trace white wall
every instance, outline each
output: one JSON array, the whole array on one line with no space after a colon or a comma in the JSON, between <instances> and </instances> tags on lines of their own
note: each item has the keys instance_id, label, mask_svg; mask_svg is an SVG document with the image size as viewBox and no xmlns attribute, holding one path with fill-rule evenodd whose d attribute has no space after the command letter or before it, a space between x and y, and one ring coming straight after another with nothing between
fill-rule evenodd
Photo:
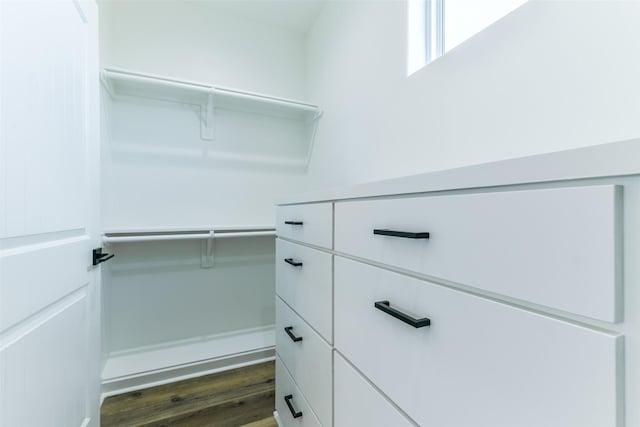
<instances>
[{"instance_id":1,"label":"white wall","mask_svg":"<svg viewBox=\"0 0 640 427\"><path fill-rule=\"evenodd\" d=\"M110 352L127 352L133 349L144 350L149 346L165 345L196 338L202 338L237 330L245 330L274 324L275 308L275 291L273 278L275 274L274 242L272 238L260 237L245 239L222 239L215 242L215 259L213 268L205 269L200 267L201 242L197 241L184 241L169 243L146 242L114 245L113 250L119 255L110 262L105 270L105 302L111 314L108 325L106 344Z\"/></svg>"},{"instance_id":2,"label":"white wall","mask_svg":"<svg viewBox=\"0 0 640 427\"><path fill-rule=\"evenodd\" d=\"M103 66L125 67L135 70L199 81L291 98L303 98L305 93L305 33L249 19L231 11L225 1L136 0L132 1L105 0L100 2L102 37L101 52Z\"/></svg>"},{"instance_id":3,"label":"white wall","mask_svg":"<svg viewBox=\"0 0 640 427\"><path fill-rule=\"evenodd\" d=\"M103 152L103 223L105 229L119 228L216 225L272 224L274 220L272 205L274 198L289 189L298 190L303 188L299 176L305 171L284 168L276 163L256 165L239 162L212 161L202 152L219 150L225 141L205 141L199 138L199 118L192 108L175 104L137 100L113 102L105 96L107 134ZM206 82L283 97L305 98L305 33L250 20L226 11L224 2L144 1L105 1L101 3L101 57L103 66L113 66L179 78Z\"/></svg>"},{"instance_id":4,"label":"white wall","mask_svg":"<svg viewBox=\"0 0 640 427\"><path fill-rule=\"evenodd\" d=\"M240 151L252 146L267 152L259 135L247 135L247 129L236 128L235 134L229 123L241 123L229 113L216 115L217 139L210 141L201 140L198 113L193 106L135 98L114 100L103 90L102 203L103 229L263 225L272 225L275 219L273 201L279 194L302 189L304 170L283 167L277 163L256 163L215 159L205 153L236 149L224 136L237 137L238 132L246 136ZM243 238L215 241L215 267L200 269L200 242L164 242L114 245L110 248L117 256L104 270L106 348L108 352L144 351L151 346L274 324L274 238ZM305 35L301 31L270 25L232 14L217 2L177 1L101 1L101 65L205 82L283 97L305 98Z\"/></svg>"},{"instance_id":5,"label":"white wall","mask_svg":"<svg viewBox=\"0 0 640 427\"><path fill-rule=\"evenodd\" d=\"M310 187L322 187L380 179L602 143L640 136L640 57L635 54L640 36L640 3L627 1L532 1L408 78L406 74L406 5L404 1L328 2L309 36L308 66L309 74L309 96L325 109L310 169Z\"/></svg>"}]
</instances>

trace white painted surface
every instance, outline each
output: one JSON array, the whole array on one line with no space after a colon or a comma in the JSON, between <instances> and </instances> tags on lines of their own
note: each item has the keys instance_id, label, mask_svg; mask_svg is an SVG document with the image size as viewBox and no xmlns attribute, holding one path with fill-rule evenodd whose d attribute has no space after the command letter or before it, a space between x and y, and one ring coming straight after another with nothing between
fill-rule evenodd
<instances>
[{"instance_id":1,"label":"white painted surface","mask_svg":"<svg viewBox=\"0 0 640 427\"><path fill-rule=\"evenodd\" d=\"M89 407L97 406L98 402L89 402L89 388L96 386L89 383L89 365L87 296L85 287L65 298L61 304L57 304L54 310L39 311L31 321L21 323L19 328L3 331L0 340L0 423L3 427L80 426L87 418L98 413L89 413ZM32 408L35 401L39 402L37 408ZM98 418L93 418L95 426Z\"/></svg>"},{"instance_id":2,"label":"white painted surface","mask_svg":"<svg viewBox=\"0 0 640 427\"><path fill-rule=\"evenodd\" d=\"M276 239L276 293L321 335L327 342L332 343L333 339L333 288L332 263L333 255L320 251L285 241L281 239ZM302 262L302 266L296 267L284 262L287 258L292 258L294 262Z\"/></svg>"},{"instance_id":3,"label":"white painted surface","mask_svg":"<svg viewBox=\"0 0 640 427\"><path fill-rule=\"evenodd\" d=\"M327 425L321 424L304 397L296 385L293 379L278 356L276 356L276 394L275 398L276 410L278 414L278 424L282 427L331 427L331 424ZM285 402L284 397L292 394L291 402L295 411L302 412L302 416L294 419L288 407Z\"/></svg>"},{"instance_id":4,"label":"white painted surface","mask_svg":"<svg viewBox=\"0 0 640 427\"><path fill-rule=\"evenodd\" d=\"M112 102L105 94L105 110L108 135L103 144L103 182L102 201L105 229L126 228L130 229L159 228L176 225L194 227L203 224L222 224L239 227L251 224L274 224L273 199L289 190L300 191L302 184L299 178L304 169L306 149L291 137L289 125L277 122L267 116L255 115L254 125L248 127L242 117L247 114L219 111L216 117L216 141L203 141L200 137L197 112L192 107L156 101L125 100ZM273 142L280 153L291 147L290 158L274 155L270 146ZM299 130L299 138L306 138L306 130L303 125ZM269 142L263 138L262 134L271 135Z\"/></svg>"},{"instance_id":5,"label":"white painted surface","mask_svg":"<svg viewBox=\"0 0 640 427\"><path fill-rule=\"evenodd\" d=\"M445 0L444 28L445 52L447 52L466 40L488 27L514 10L524 4L528 0L486 0L482 2L478 2L471 0Z\"/></svg>"},{"instance_id":6,"label":"white painted surface","mask_svg":"<svg viewBox=\"0 0 640 427\"><path fill-rule=\"evenodd\" d=\"M101 73L103 82L114 96L133 96L164 100L181 103L192 103L198 105L205 104L210 94L214 99L214 107L219 108L259 113L293 119L311 119L320 112L318 106L305 101L289 99L262 93L257 93L237 88L220 87L214 82L197 82L179 79L179 76L166 76L123 69L106 67Z\"/></svg>"},{"instance_id":7,"label":"white painted surface","mask_svg":"<svg viewBox=\"0 0 640 427\"><path fill-rule=\"evenodd\" d=\"M297 241L329 249L333 248L333 205L330 203L322 204L296 205L278 207L276 213L276 232L277 236ZM302 222L302 224L284 224L291 221L294 222Z\"/></svg>"},{"instance_id":8,"label":"white painted surface","mask_svg":"<svg viewBox=\"0 0 640 427\"><path fill-rule=\"evenodd\" d=\"M249 92L245 90L222 87L210 82L193 82L180 79L176 76L161 76L154 74L111 68L105 68L102 72L102 81L112 97L117 100L137 98L141 101L152 99L192 106L197 112L192 118L192 126L200 126L200 139L212 142L198 148L194 154L201 154L202 148L207 158L253 163L280 164L285 166L298 165L306 167L310 157L317 126L322 113L318 106L306 102L287 99L271 95ZM127 144L119 149L139 149L144 147ZM175 154L180 152L179 147Z\"/></svg>"},{"instance_id":9,"label":"white painted surface","mask_svg":"<svg viewBox=\"0 0 640 427\"><path fill-rule=\"evenodd\" d=\"M302 189L306 155L304 144L309 132L307 124L253 113L250 126L245 113L218 108L214 115L215 140L201 140L200 106L132 97L111 100L103 88L104 138L102 149L102 184L103 230L135 230L176 228L197 229L203 224L220 224L240 230L253 224L274 224L273 198L281 194ZM105 275L106 354L186 340L274 325L274 249L273 236L214 240L214 268L200 269L201 242L161 242L113 244L116 257ZM251 20L240 14L235 15L217 2L104 2L100 3L102 65L194 81L213 82L221 86L288 99L305 99L305 37L301 32Z\"/></svg>"},{"instance_id":10,"label":"white painted surface","mask_svg":"<svg viewBox=\"0 0 640 427\"><path fill-rule=\"evenodd\" d=\"M640 155L640 139L623 141L524 157L413 175L353 185L316 190L297 195L290 195L278 200L278 204L313 203L353 198L374 197L389 195L403 195L441 191L461 190L527 184L536 184L604 177L617 177L636 175L640 172L637 159Z\"/></svg>"},{"instance_id":11,"label":"white painted surface","mask_svg":"<svg viewBox=\"0 0 640 427\"><path fill-rule=\"evenodd\" d=\"M275 344L275 339L273 326L269 327L256 328L174 342L165 342L159 345L127 350L111 354L102 373L103 384L117 382L136 377L146 377L163 371L174 370L194 364L198 364L231 357L253 352L260 352L272 348Z\"/></svg>"},{"instance_id":12,"label":"white painted surface","mask_svg":"<svg viewBox=\"0 0 640 427\"><path fill-rule=\"evenodd\" d=\"M333 414L332 400L333 380L332 348L301 318L279 298L276 297L276 342L277 354L285 366L323 426L331 425ZM294 342L285 331L285 327L293 327L291 332L297 337L303 337L301 341Z\"/></svg>"},{"instance_id":13,"label":"white painted surface","mask_svg":"<svg viewBox=\"0 0 640 427\"><path fill-rule=\"evenodd\" d=\"M335 251L425 274L429 276L602 320L613 322L622 320L622 260L615 257L621 255L622 188L609 185L467 194L462 195L340 202L335 204ZM409 232L430 232L429 239L412 239L375 235L373 229L386 229Z\"/></svg>"},{"instance_id":14,"label":"white painted surface","mask_svg":"<svg viewBox=\"0 0 640 427\"><path fill-rule=\"evenodd\" d=\"M255 92L268 93L288 98L305 98L305 34L299 30L285 28L272 22L258 22L241 14L235 14L226 8L225 2L184 2L180 1L134 2L105 1L100 3L102 40L101 51L102 65L142 71L199 81L214 81L222 86L235 87ZM276 3L262 8L271 9L280 7ZM294 9L286 6L288 2L283 2L279 9ZM254 9L251 4L237 8Z\"/></svg>"},{"instance_id":15,"label":"white painted surface","mask_svg":"<svg viewBox=\"0 0 640 427\"><path fill-rule=\"evenodd\" d=\"M241 1L243 2L218 0L216 4L222 10L257 22L276 26L304 33L308 32L315 22L325 2L324 0L283 0L277 1L261 0Z\"/></svg>"},{"instance_id":16,"label":"white painted surface","mask_svg":"<svg viewBox=\"0 0 640 427\"><path fill-rule=\"evenodd\" d=\"M640 391L640 366L637 362L640 358L640 311L637 307L640 271L640 266L636 261L640 253L640 223L636 220L640 214L640 169L636 160L640 155L640 143L636 140L621 142L522 158L383 181L313 192L297 197L290 196L282 202L292 203L298 200L303 203L313 203L363 197L377 198L397 194L404 195L434 192L438 195L476 193L480 191L504 191L528 189L544 189L582 185L619 185L624 187L623 219L624 251L622 256L624 267L624 322L613 324L534 304L449 283L453 287L491 299L503 300L506 304L544 315L619 333L624 335L624 363L619 364L619 378L624 377L624 399L618 399L619 413L625 413L624 426L635 426L640 424L640 406L624 402L637 402Z\"/></svg>"},{"instance_id":17,"label":"white painted surface","mask_svg":"<svg viewBox=\"0 0 640 427\"><path fill-rule=\"evenodd\" d=\"M303 144L292 143L292 132L302 139L308 138L307 125L293 126L289 122L255 114L249 127L245 115L224 110L217 111L215 119L216 138L213 142L200 139L199 107L149 100L131 99L112 102L104 93L105 134L102 165L103 185L102 191L103 225L105 229L180 226L192 227L203 224L245 225L274 223L273 200L279 195L302 190L306 153ZM234 15L218 2L120 2L106 1L100 3L103 65L196 81L214 82L218 85L293 99L306 99L305 82L305 38L300 32L250 20L240 14ZM270 146L288 154L292 160L271 154Z\"/></svg>"},{"instance_id":18,"label":"white painted surface","mask_svg":"<svg viewBox=\"0 0 640 427\"><path fill-rule=\"evenodd\" d=\"M327 2L309 36L309 96L326 110L319 132L310 169L310 188L322 188L408 175L634 138L640 134L640 79L640 57L631 55L640 36L640 3L631 1L532 1L406 79L406 4L401 1L359 1L355 2Z\"/></svg>"},{"instance_id":19,"label":"white painted surface","mask_svg":"<svg viewBox=\"0 0 640 427\"><path fill-rule=\"evenodd\" d=\"M36 2L0 1L0 106L0 233L0 425L9 427L72 426L99 425L99 412L100 284L96 269L92 267L91 249L99 245L99 211L95 191L99 188L98 169L98 151L97 8L93 2L45 1ZM40 402L34 411L33 402Z\"/></svg>"},{"instance_id":20,"label":"white painted surface","mask_svg":"<svg viewBox=\"0 0 640 427\"><path fill-rule=\"evenodd\" d=\"M575 325L356 262L335 257L335 330L336 348L352 363L420 425L456 426L548 426L581 427L623 426L624 412L620 399L624 399L624 375L620 369L623 362L623 336ZM432 326L416 329L374 308L374 301L389 300L391 305L415 315L430 317Z\"/></svg>"},{"instance_id":21,"label":"white painted surface","mask_svg":"<svg viewBox=\"0 0 640 427\"><path fill-rule=\"evenodd\" d=\"M214 263L212 268L201 269L202 245L200 241L143 242L110 245L110 250L117 256L103 269L105 284L104 291L106 343L109 354L186 340L193 340L247 329L271 326L275 323L274 302L275 286L274 237L252 237L254 238L214 240Z\"/></svg>"},{"instance_id":22,"label":"white painted surface","mask_svg":"<svg viewBox=\"0 0 640 427\"><path fill-rule=\"evenodd\" d=\"M416 425L411 422L386 399L337 353L334 353L334 374L335 382L334 409L335 413L334 420L334 427L352 427L356 426L379 427L408 427Z\"/></svg>"}]
</instances>

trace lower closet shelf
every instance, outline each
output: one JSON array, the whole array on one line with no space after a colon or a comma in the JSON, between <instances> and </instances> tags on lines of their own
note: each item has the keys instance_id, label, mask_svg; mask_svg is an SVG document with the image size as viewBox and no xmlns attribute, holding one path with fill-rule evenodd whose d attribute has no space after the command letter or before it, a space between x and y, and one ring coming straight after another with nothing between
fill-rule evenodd
<instances>
[{"instance_id":1,"label":"lower closet shelf","mask_svg":"<svg viewBox=\"0 0 640 427\"><path fill-rule=\"evenodd\" d=\"M254 328L223 334L178 341L160 345L143 347L130 350L112 353L109 356L102 373L102 380L103 386L114 384L129 380L214 362L222 359L228 364L229 359L238 358L238 363L245 363L262 358L267 354L272 355L275 344L274 326Z\"/></svg>"}]
</instances>

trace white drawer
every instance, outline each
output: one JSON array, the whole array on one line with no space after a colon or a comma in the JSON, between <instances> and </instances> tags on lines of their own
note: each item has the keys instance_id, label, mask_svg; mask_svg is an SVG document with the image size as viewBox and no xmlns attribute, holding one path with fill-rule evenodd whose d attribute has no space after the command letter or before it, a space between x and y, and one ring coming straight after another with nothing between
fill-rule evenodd
<instances>
[{"instance_id":1,"label":"white drawer","mask_svg":"<svg viewBox=\"0 0 640 427\"><path fill-rule=\"evenodd\" d=\"M300 315L310 324L330 343L332 342L332 302L333 294L332 285L333 281L332 260L332 255L324 252L288 242L277 238L276 245L276 292L284 300ZM286 258L290 263L286 262Z\"/></svg>"},{"instance_id":2,"label":"white drawer","mask_svg":"<svg viewBox=\"0 0 640 427\"><path fill-rule=\"evenodd\" d=\"M279 357L276 356L276 410L278 413L280 423L280 427L320 427L322 426L304 397L287 371ZM289 401L291 408L287 405L287 401Z\"/></svg>"},{"instance_id":3,"label":"white drawer","mask_svg":"<svg viewBox=\"0 0 640 427\"><path fill-rule=\"evenodd\" d=\"M311 204L278 206L276 216L276 231L278 236L330 249L333 247L333 208L332 203L321 203L317 204Z\"/></svg>"},{"instance_id":4,"label":"white drawer","mask_svg":"<svg viewBox=\"0 0 640 427\"><path fill-rule=\"evenodd\" d=\"M456 427L604 427L621 425L624 415L623 400L623 338L572 324L339 257L335 257L335 348L374 383L415 421L422 426ZM415 328L375 308L374 302L390 300L391 306L432 320L430 326Z\"/></svg>"},{"instance_id":5,"label":"white drawer","mask_svg":"<svg viewBox=\"0 0 640 427\"><path fill-rule=\"evenodd\" d=\"M414 427L411 423L388 401L381 395L358 373L341 357L335 352L334 365L335 387L335 408L334 423L335 427Z\"/></svg>"},{"instance_id":6,"label":"white drawer","mask_svg":"<svg viewBox=\"0 0 640 427\"><path fill-rule=\"evenodd\" d=\"M621 320L621 261L618 256L621 246L620 219L621 186L598 186L377 200L335 203L335 251L349 254L469 286L597 319L613 322ZM374 229L430 233L429 239L415 239L372 234Z\"/></svg>"},{"instance_id":7,"label":"white drawer","mask_svg":"<svg viewBox=\"0 0 640 427\"><path fill-rule=\"evenodd\" d=\"M276 349L277 353L293 377L300 390L310 404L322 425L330 426L332 418L332 350L317 334L279 298L276 297ZM292 336L288 335L284 328L292 328L288 331ZM303 338L297 341L293 339Z\"/></svg>"}]
</instances>

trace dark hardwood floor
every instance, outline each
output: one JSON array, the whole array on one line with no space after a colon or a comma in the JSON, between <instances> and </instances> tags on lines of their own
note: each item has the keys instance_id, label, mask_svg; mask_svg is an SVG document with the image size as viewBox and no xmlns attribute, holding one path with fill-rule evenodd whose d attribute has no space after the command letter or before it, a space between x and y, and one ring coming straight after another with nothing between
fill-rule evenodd
<instances>
[{"instance_id":1,"label":"dark hardwood floor","mask_svg":"<svg viewBox=\"0 0 640 427\"><path fill-rule=\"evenodd\" d=\"M274 361L260 364L123 394L106 398L101 409L101 426L106 427L151 427L173 426L194 427L208 426L223 427L275 427L276 423L272 416L275 405L275 370Z\"/></svg>"}]
</instances>

